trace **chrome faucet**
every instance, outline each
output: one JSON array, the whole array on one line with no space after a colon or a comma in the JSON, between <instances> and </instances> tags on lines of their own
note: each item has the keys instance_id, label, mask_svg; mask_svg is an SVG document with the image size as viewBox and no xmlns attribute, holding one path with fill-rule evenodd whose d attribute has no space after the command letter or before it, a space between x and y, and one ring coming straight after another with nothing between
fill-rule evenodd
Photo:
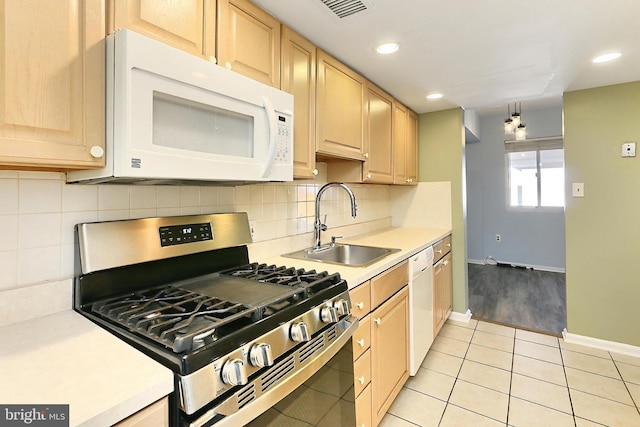
<instances>
[{"instance_id":1,"label":"chrome faucet","mask_svg":"<svg viewBox=\"0 0 640 427\"><path fill-rule=\"evenodd\" d=\"M312 250L318 250L321 246L321 241L320 237L321 231L327 231L327 225L320 220L320 202L322 194L330 187L341 187L348 193L351 203L351 214L354 219L356 216L357 208L355 196L351 189L349 189L344 183L331 182L333 183L328 183L321 187L317 194L315 204L314 238L315 242ZM325 222L326 220L326 214L325 216Z\"/></svg>"}]
</instances>

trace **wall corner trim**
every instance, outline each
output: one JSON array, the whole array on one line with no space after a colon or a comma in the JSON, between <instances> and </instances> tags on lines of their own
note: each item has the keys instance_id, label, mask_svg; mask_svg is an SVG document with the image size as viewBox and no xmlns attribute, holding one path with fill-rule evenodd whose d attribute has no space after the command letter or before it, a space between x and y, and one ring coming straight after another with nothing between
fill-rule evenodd
<instances>
[{"instance_id":1,"label":"wall corner trim","mask_svg":"<svg viewBox=\"0 0 640 427\"><path fill-rule=\"evenodd\" d=\"M604 340L596 338L569 333L566 328L562 332L564 341L568 343L581 345L630 356L640 358L640 347L618 342Z\"/></svg>"},{"instance_id":2,"label":"wall corner trim","mask_svg":"<svg viewBox=\"0 0 640 427\"><path fill-rule=\"evenodd\" d=\"M469 309L465 312L467 313L451 312L451 313L449 317L450 320L467 323L471 320L472 314L470 310Z\"/></svg>"}]
</instances>

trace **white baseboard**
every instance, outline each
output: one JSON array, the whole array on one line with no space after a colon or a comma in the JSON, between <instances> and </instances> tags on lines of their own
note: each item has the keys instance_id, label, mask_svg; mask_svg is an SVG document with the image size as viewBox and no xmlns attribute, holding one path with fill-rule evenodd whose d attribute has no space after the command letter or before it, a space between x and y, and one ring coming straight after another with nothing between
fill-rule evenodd
<instances>
[{"instance_id":1,"label":"white baseboard","mask_svg":"<svg viewBox=\"0 0 640 427\"><path fill-rule=\"evenodd\" d=\"M465 312L467 313L451 312L449 319L460 322L468 323L473 315L469 309Z\"/></svg>"},{"instance_id":2,"label":"white baseboard","mask_svg":"<svg viewBox=\"0 0 640 427\"><path fill-rule=\"evenodd\" d=\"M563 268L545 266L526 264L524 264L513 262L499 260L498 262L501 263L524 267L529 268L536 270L546 271L553 272L564 273L567 271ZM484 265L485 264L484 260L472 259L467 259L467 263L472 264Z\"/></svg>"},{"instance_id":3,"label":"white baseboard","mask_svg":"<svg viewBox=\"0 0 640 427\"><path fill-rule=\"evenodd\" d=\"M628 355L634 357L640 358L640 347L627 344L604 340L596 338L569 333L565 327L562 333L565 342L575 344L586 346L612 352L615 353Z\"/></svg>"}]
</instances>

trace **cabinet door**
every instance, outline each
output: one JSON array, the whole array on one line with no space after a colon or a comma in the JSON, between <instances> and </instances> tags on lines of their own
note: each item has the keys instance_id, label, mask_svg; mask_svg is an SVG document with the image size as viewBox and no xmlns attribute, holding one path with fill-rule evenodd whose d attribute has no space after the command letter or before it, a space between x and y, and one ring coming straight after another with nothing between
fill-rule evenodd
<instances>
[{"instance_id":1,"label":"cabinet door","mask_svg":"<svg viewBox=\"0 0 640 427\"><path fill-rule=\"evenodd\" d=\"M229 67L233 70L268 85L280 88L281 26L279 21L247 0L218 0L218 16L217 58L220 65Z\"/></svg>"},{"instance_id":2,"label":"cabinet door","mask_svg":"<svg viewBox=\"0 0 640 427\"><path fill-rule=\"evenodd\" d=\"M58 170L104 167L105 102L104 91L104 58L105 16L104 3L100 0L0 0L0 22L2 29L0 35L0 165L7 167Z\"/></svg>"},{"instance_id":3,"label":"cabinet door","mask_svg":"<svg viewBox=\"0 0 640 427\"><path fill-rule=\"evenodd\" d=\"M317 128L316 151L319 155L359 160L364 160L364 151L365 85L364 78L324 52L318 49L317 90Z\"/></svg>"},{"instance_id":4,"label":"cabinet door","mask_svg":"<svg viewBox=\"0 0 640 427\"><path fill-rule=\"evenodd\" d=\"M408 286L406 286L372 313L372 341L371 345L372 369L372 401L374 425L378 424L409 377L409 299Z\"/></svg>"},{"instance_id":5,"label":"cabinet door","mask_svg":"<svg viewBox=\"0 0 640 427\"><path fill-rule=\"evenodd\" d=\"M442 308L444 295L443 294L444 284L443 263L442 260L433 265L433 302L434 308L433 313L434 319L433 323L434 331L434 337L436 337L440 330L444 322L443 319L443 312Z\"/></svg>"},{"instance_id":6,"label":"cabinet door","mask_svg":"<svg viewBox=\"0 0 640 427\"><path fill-rule=\"evenodd\" d=\"M215 54L215 14L216 4L215 0L109 0L109 32L122 28L127 28L185 51L207 58Z\"/></svg>"},{"instance_id":7,"label":"cabinet door","mask_svg":"<svg viewBox=\"0 0 640 427\"><path fill-rule=\"evenodd\" d=\"M443 324L447 320L452 311L452 284L453 280L452 259L451 251L443 258L443 296L442 300L443 320Z\"/></svg>"},{"instance_id":8,"label":"cabinet door","mask_svg":"<svg viewBox=\"0 0 640 427\"><path fill-rule=\"evenodd\" d=\"M367 86L366 109L365 144L365 159L363 173L363 181L374 183L393 183L392 132L393 110L393 100L391 96L374 85L368 82Z\"/></svg>"},{"instance_id":9,"label":"cabinet door","mask_svg":"<svg viewBox=\"0 0 640 427\"><path fill-rule=\"evenodd\" d=\"M286 26L283 26L282 35L282 74L281 89L294 95L294 178L313 178L318 173L315 167L315 116L316 112L315 105L316 75L316 46Z\"/></svg>"},{"instance_id":10,"label":"cabinet door","mask_svg":"<svg viewBox=\"0 0 640 427\"><path fill-rule=\"evenodd\" d=\"M405 106L395 101L394 110L394 137L393 144L394 148L393 152L394 156L394 184L407 184L407 179L406 153L407 137L407 115L408 111Z\"/></svg>"},{"instance_id":11,"label":"cabinet door","mask_svg":"<svg viewBox=\"0 0 640 427\"><path fill-rule=\"evenodd\" d=\"M405 146L406 169L406 183L410 185L418 185L418 180L419 163L418 154L418 118L417 114L408 109L407 122L406 147Z\"/></svg>"}]
</instances>

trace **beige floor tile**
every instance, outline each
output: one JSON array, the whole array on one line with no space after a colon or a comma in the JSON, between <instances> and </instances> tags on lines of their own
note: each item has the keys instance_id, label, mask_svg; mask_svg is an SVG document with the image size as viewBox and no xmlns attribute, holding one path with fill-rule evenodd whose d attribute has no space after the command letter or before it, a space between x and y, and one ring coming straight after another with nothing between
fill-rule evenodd
<instances>
[{"instance_id":1,"label":"beige floor tile","mask_svg":"<svg viewBox=\"0 0 640 427\"><path fill-rule=\"evenodd\" d=\"M625 382L632 383L640 385L640 366L632 365L625 363L620 362L616 362L616 365L622 377Z\"/></svg>"},{"instance_id":2,"label":"beige floor tile","mask_svg":"<svg viewBox=\"0 0 640 427\"><path fill-rule=\"evenodd\" d=\"M479 331L487 332L495 334L512 338L515 336L515 328L496 324L487 322L479 321L476 330Z\"/></svg>"},{"instance_id":3,"label":"beige floor tile","mask_svg":"<svg viewBox=\"0 0 640 427\"><path fill-rule=\"evenodd\" d=\"M455 377L447 375L434 371L422 368L420 368L416 376L412 377L405 383L405 387L442 400L447 401L453 388L455 381Z\"/></svg>"},{"instance_id":4,"label":"beige floor tile","mask_svg":"<svg viewBox=\"0 0 640 427\"><path fill-rule=\"evenodd\" d=\"M465 360L460 371L458 378L468 382L489 388L493 390L508 394L510 388L511 372L494 367L468 360Z\"/></svg>"},{"instance_id":5,"label":"beige floor tile","mask_svg":"<svg viewBox=\"0 0 640 427\"><path fill-rule=\"evenodd\" d=\"M568 343L561 339L559 341L562 349L590 355L608 359L612 358L611 357L608 351L595 348L572 343Z\"/></svg>"},{"instance_id":6,"label":"beige floor tile","mask_svg":"<svg viewBox=\"0 0 640 427\"><path fill-rule=\"evenodd\" d=\"M415 424L409 422L401 418L391 414L387 413L381 421L378 427L415 427Z\"/></svg>"},{"instance_id":7,"label":"beige floor tile","mask_svg":"<svg viewBox=\"0 0 640 427\"><path fill-rule=\"evenodd\" d=\"M640 415L635 407L626 405L579 391L575 390L570 391L574 410L576 417L579 417L606 425L610 427L621 427L640 426Z\"/></svg>"},{"instance_id":8,"label":"beige floor tile","mask_svg":"<svg viewBox=\"0 0 640 427\"><path fill-rule=\"evenodd\" d=\"M449 401L452 404L502 422L506 422L509 395L492 390L481 386L458 380L455 385Z\"/></svg>"},{"instance_id":9,"label":"beige floor tile","mask_svg":"<svg viewBox=\"0 0 640 427\"><path fill-rule=\"evenodd\" d=\"M602 427L603 425L599 423L597 423L578 417L574 417L576 423L576 427Z\"/></svg>"},{"instance_id":10,"label":"beige floor tile","mask_svg":"<svg viewBox=\"0 0 640 427\"><path fill-rule=\"evenodd\" d=\"M517 373L563 386L567 385L563 366L557 364L544 361L515 354L513 364L513 372Z\"/></svg>"},{"instance_id":11,"label":"beige floor tile","mask_svg":"<svg viewBox=\"0 0 640 427\"><path fill-rule=\"evenodd\" d=\"M437 426L445 409L446 403L442 401L407 388L403 388L391 406L388 412L410 422L417 424L424 427Z\"/></svg>"},{"instance_id":12,"label":"beige floor tile","mask_svg":"<svg viewBox=\"0 0 640 427\"><path fill-rule=\"evenodd\" d=\"M628 405L634 405L633 401L623 381L568 367L565 367L566 371L569 388L581 391L616 401Z\"/></svg>"},{"instance_id":13,"label":"beige floor tile","mask_svg":"<svg viewBox=\"0 0 640 427\"><path fill-rule=\"evenodd\" d=\"M571 405L567 388L565 387L514 373L512 376L511 389L511 395L535 403L570 414L572 413Z\"/></svg>"},{"instance_id":14,"label":"beige floor tile","mask_svg":"<svg viewBox=\"0 0 640 427\"><path fill-rule=\"evenodd\" d=\"M441 422L439 427L459 427L463 426L484 427L493 427L504 426L504 423L492 419L450 404L446 408Z\"/></svg>"},{"instance_id":15,"label":"beige floor tile","mask_svg":"<svg viewBox=\"0 0 640 427\"><path fill-rule=\"evenodd\" d=\"M610 353L612 358L617 362L621 362L626 363L631 365L640 366L640 358L622 354L614 353Z\"/></svg>"},{"instance_id":16,"label":"beige floor tile","mask_svg":"<svg viewBox=\"0 0 640 427\"><path fill-rule=\"evenodd\" d=\"M509 404L509 415L508 420L510 426L519 427L538 427L542 426L549 427L574 427L574 421L573 415L562 412L524 400L518 398L512 397Z\"/></svg>"},{"instance_id":17,"label":"beige floor tile","mask_svg":"<svg viewBox=\"0 0 640 427\"><path fill-rule=\"evenodd\" d=\"M461 366L463 362L463 359L458 357L430 349L421 366L423 368L442 373L450 376L457 377Z\"/></svg>"},{"instance_id":18,"label":"beige floor tile","mask_svg":"<svg viewBox=\"0 0 640 427\"><path fill-rule=\"evenodd\" d=\"M513 353L494 349L472 343L469 347L466 357L466 359L503 369L510 370L512 365Z\"/></svg>"},{"instance_id":19,"label":"beige floor tile","mask_svg":"<svg viewBox=\"0 0 640 427\"><path fill-rule=\"evenodd\" d=\"M606 376L617 379L621 379L619 374L612 360L586 354L571 351L563 349L562 353L564 364L565 366L590 372Z\"/></svg>"},{"instance_id":20,"label":"beige floor tile","mask_svg":"<svg viewBox=\"0 0 640 427\"><path fill-rule=\"evenodd\" d=\"M470 343L442 336L438 336L434 341L431 347L433 350L459 357L463 358L465 355Z\"/></svg>"},{"instance_id":21,"label":"beige floor tile","mask_svg":"<svg viewBox=\"0 0 640 427\"><path fill-rule=\"evenodd\" d=\"M454 325L471 329L475 329L479 321L475 319L471 319L467 322L449 319L446 322L446 324L450 324Z\"/></svg>"},{"instance_id":22,"label":"beige floor tile","mask_svg":"<svg viewBox=\"0 0 640 427\"><path fill-rule=\"evenodd\" d=\"M548 335L534 332L517 329L516 332L516 338L525 341L533 342L550 346L557 347L559 346L558 338L553 336Z\"/></svg>"},{"instance_id":23,"label":"beige floor tile","mask_svg":"<svg viewBox=\"0 0 640 427\"><path fill-rule=\"evenodd\" d=\"M517 339L515 343L514 353L524 356L562 365L562 360L559 348Z\"/></svg>"},{"instance_id":24,"label":"beige floor tile","mask_svg":"<svg viewBox=\"0 0 640 427\"><path fill-rule=\"evenodd\" d=\"M442 336L467 342L470 342L473 335L474 331L473 329L466 328L454 325L448 324L444 324L438 336Z\"/></svg>"},{"instance_id":25,"label":"beige floor tile","mask_svg":"<svg viewBox=\"0 0 640 427\"><path fill-rule=\"evenodd\" d=\"M504 336L486 332L476 330L471 342L474 344L480 345L491 348L504 351L511 352L513 351L513 345L514 339L509 337Z\"/></svg>"},{"instance_id":26,"label":"beige floor tile","mask_svg":"<svg viewBox=\"0 0 640 427\"><path fill-rule=\"evenodd\" d=\"M626 385L633 399L636 406L640 408L640 385L633 384L631 383L627 383Z\"/></svg>"}]
</instances>

